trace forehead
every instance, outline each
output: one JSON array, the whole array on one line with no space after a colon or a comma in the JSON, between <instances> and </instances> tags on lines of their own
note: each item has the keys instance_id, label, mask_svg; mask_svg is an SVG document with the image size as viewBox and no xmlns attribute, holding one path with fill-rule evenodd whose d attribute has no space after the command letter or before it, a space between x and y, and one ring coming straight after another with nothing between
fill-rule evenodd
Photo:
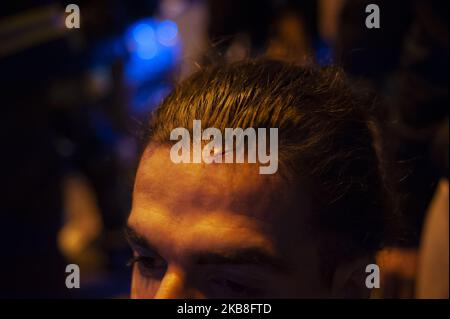
<instances>
[{"instance_id":1,"label":"forehead","mask_svg":"<svg viewBox=\"0 0 450 319\"><path fill-rule=\"evenodd\" d=\"M285 180L278 175L260 175L258 169L258 164L207 164L203 163L195 164L175 164L171 162L169 153L170 149L165 147L157 147L155 148L148 148L142 157L136 177L134 195L137 199L159 204L169 208L192 207L198 210L214 210L219 208L260 218L269 218L275 212L270 212L266 209L273 206L280 208L280 204L285 205L296 198Z\"/></svg>"},{"instance_id":2,"label":"forehead","mask_svg":"<svg viewBox=\"0 0 450 319\"><path fill-rule=\"evenodd\" d=\"M184 242L188 242L186 236L198 237L199 235L211 237L210 243L226 237L228 243L235 239L241 242L255 241L259 243L267 241L267 233L289 234L288 228L293 227L298 234L298 226L301 222L302 210L306 210L306 203L298 191L289 186L286 181L276 175L259 175L258 164L173 164L170 159L170 147L147 148L143 155L137 172L133 197L133 207L129 222L141 232L147 234L147 226L151 225L154 237L171 237L175 233L185 236Z\"/></svg>"}]
</instances>

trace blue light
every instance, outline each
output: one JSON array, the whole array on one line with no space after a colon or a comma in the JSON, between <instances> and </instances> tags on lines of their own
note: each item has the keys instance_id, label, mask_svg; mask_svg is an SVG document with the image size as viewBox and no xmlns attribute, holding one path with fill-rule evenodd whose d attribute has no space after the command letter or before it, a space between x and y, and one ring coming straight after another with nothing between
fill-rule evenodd
<instances>
[{"instance_id":1,"label":"blue light","mask_svg":"<svg viewBox=\"0 0 450 319\"><path fill-rule=\"evenodd\" d=\"M154 79L169 71L177 62L180 51L180 44L178 36L178 28L175 22L168 20L162 21L149 17L140 20L129 26L124 35L123 42L129 53L126 64L126 78L128 82L137 84Z\"/></svg>"},{"instance_id":2,"label":"blue light","mask_svg":"<svg viewBox=\"0 0 450 319\"><path fill-rule=\"evenodd\" d=\"M136 25L132 31L132 34L134 39L137 43L137 44L142 46L146 46L150 44L153 44L154 40L154 31L152 27L147 23L140 23Z\"/></svg>"},{"instance_id":3,"label":"blue light","mask_svg":"<svg viewBox=\"0 0 450 319\"><path fill-rule=\"evenodd\" d=\"M165 20L159 24L156 31L157 37L159 43L165 46L172 46L176 44L177 40L178 28L175 22L169 20Z\"/></svg>"},{"instance_id":4,"label":"blue light","mask_svg":"<svg viewBox=\"0 0 450 319\"><path fill-rule=\"evenodd\" d=\"M157 46L155 42L151 42L144 45L139 45L136 50L137 55L142 59L146 60L151 59L155 57L158 51L158 50Z\"/></svg>"},{"instance_id":5,"label":"blue light","mask_svg":"<svg viewBox=\"0 0 450 319\"><path fill-rule=\"evenodd\" d=\"M154 58L157 54L158 48L155 38L155 34L154 30L150 21L146 21L144 22L140 22L135 25L131 28L131 38L129 41L129 47L131 51L135 51L138 56L142 59L147 60Z\"/></svg>"}]
</instances>

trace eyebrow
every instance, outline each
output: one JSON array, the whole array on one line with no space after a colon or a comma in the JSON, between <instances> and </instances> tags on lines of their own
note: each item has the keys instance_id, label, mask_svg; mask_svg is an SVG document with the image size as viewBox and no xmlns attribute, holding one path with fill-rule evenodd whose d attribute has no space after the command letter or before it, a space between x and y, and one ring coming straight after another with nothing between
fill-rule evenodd
<instances>
[{"instance_id":1,"label":"eyebrow","mask_svg":"<svg viewBox=\"0 0 450 319\"><path fill-rule=\"evenodd\" d=\"M255 247L253 248L245 248L234 250L230 252L211 252L197 254L196 261L197 259L197 264L204 265L255 265L269 268L278 272L285 272L289 270L289 268L283 259L273 256L263 249Z\"/></svg>"},{"instance_id":2,"label":"eyebrow","mask_svg":"<svg viewBox=\"0 0 450 319\"><path fill-rule=\"evenodd\" d=\"M281 257L274 256L263 249L258 247L253 247L249 248L239 248L231 251L215 252L200 252L195 254L194 259L198 265L255 265L269 268L272 270L279 272L289 272L291 269ZM129 243L133 248L139 248L146 251L156 252L157 250L150 244L146 238L136 232L131 226L127 225L125 229L126 236Z\"/></svg>"},{"instance_id":3,"label":"eyebrow","mask_svg":"<svg viewBox=\"0 0 450 319\"><path fill-rule=\"evenodd\" d=\"M131 226L127 225L125 228L125 236L129 244L132 248L139 248L146 251L156 252L156 248L151 245L147 239L146 239L141 235L136 232Z\"/></svg>"}]
</instances>

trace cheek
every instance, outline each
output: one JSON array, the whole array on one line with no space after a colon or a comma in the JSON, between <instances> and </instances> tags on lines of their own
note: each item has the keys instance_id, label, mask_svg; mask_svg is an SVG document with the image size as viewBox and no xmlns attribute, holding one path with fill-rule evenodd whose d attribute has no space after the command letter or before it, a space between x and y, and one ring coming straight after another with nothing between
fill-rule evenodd
<instances>
[{"instance_id":1,"label":"cheek","mask_svg":"<svg viewBox=\"0 0 450 319\"><path fill-rule=\"evenodd\" d=\"M131 297L133 299L153 299L157 292L160 285L160 279L149 278L142 276L136 266L134 266L132 274Z\"/></svg>"}]
</instances>

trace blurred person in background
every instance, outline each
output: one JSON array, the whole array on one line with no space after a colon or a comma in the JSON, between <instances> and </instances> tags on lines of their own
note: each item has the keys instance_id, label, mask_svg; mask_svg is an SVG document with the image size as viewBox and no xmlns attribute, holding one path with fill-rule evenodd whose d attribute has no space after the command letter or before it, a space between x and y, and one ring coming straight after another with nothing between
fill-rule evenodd
<instances>
[{"instance_id":1,"label":"blurred person in background","mask_svg":"<svg viewBox=\"0 0 450 319\"><path fill-rule=\"evenodd\" d=\"M384 150L391 191L396 194L397 210L402 217L401 228L397 230L397 240L391 243L392 250L380 254L380 262L384 265L386 281L390 283L380 295L393 298L413 298L418 263L417 250L424 235L423 231L425 215L442 176L440 165L434 160L433 145L442 124L448 122L448 63L449 59L448 42L448 1L381 1L345 0L339 9L338 29L335 42L335 58L355 81L355 85L361 83L377 92L381 103L376 113L380 124ZM380 7L381 24L380 29L365 29L365 15L360 15L369 3L375 3ZM444 148L448 148L448 140Z\"/></svg>"},{"instance_id":2,"label":"blurred person in background","mask_svg":"<svg viewBox=\"0 0 450 319\"><path fill-rule=\"evenodd\" d=\"M209 15L208 37L212 47L206 51L206 61L214 64L219 61L232 62L251 57L257 57L265 55L270 58L283 60L300 64L311 63L318 42L317 27L317 5L315 1L308 0L300 1L287 0L283 1L236 1L212 0L206 1Z\"/></svg>"},{"instance_id":3,"label":"blurred person in background","mask_svg":"<svg viewBox=\"0 0 450 319\"><path fill-rule=\"evenodd\" d=\"M209 17L208 36L211 42L213 49L217 52L217 56L213 56L213 60L221 57L226 59L227 50L234 45L239 46L244 53L243 57L253 56L256 54L261 54L264 50L269 31L269 27L272 15L270 0L261 0L239 1L233 0L229 1L225 0L211 0L206 2L209 13Z\"/></svg>"},{"instance_id":4,"label":"blurred person in background","mask_svg":"<svg viewBox=\"0 0 450 319\"><path fill-rule=\"evenodd\" d=\"M446 118L441 125L436 135L433 145L432 151L434 163L440 174L440 181L425 216L425 220L422 232L418 260L418 268L415 294L417 298L449 298L449 181L449 144L448 140L449 136L449 122Z\"/></svg>"},{"instance_id":5,"label":"blurred person in background","mask_svg":"<svg viewBox=\"0 0 450 319\"><path fill-rule=\"evenodd\" d=\"M291 3L277 10L277 17L272 21L271 34L268 40L266 56L270 58L282 60L295 63L299 65L303 65L315 62L310 59L314 56L313 46L312 30L309 30L310 25L307 24L305 18L304 19L305 12L301 6L296 6L292 3Z\"/></svg>"},{"instance_id":6,"label":"blurred person in background","mask_svg":"<svg viewBox=\"0 0 450 319\"><path fill-rule=\"evenodd\" d=\"M78 1L82 16L82 28L69 30L64 26L66 1L36 1L5 2L0 5L0 58L1 100L4 107L1 116L2 160L2 203L0 210L3 230L0 234L3 258L1 265L0 296L10 298L43 297L106 296L126 292L126 286L103 285L109 271L118 271L117 276L128 271L125 266L128 252L122 232L122 228L129 206L130 180L126 177L133 168L132 161L123 161L121 154L129 130L123 80L123 59L114 59L112 50L106 55L98 52L98 47L122 31L130 22L129 18L153 14L155 1L136 1L131 5L118 1ZM71 262L81 266L82 290L69 290L65 285L65 266ZM91 287L100 284L106 288L90 291Z\"/></svg>"}]
</instances>

